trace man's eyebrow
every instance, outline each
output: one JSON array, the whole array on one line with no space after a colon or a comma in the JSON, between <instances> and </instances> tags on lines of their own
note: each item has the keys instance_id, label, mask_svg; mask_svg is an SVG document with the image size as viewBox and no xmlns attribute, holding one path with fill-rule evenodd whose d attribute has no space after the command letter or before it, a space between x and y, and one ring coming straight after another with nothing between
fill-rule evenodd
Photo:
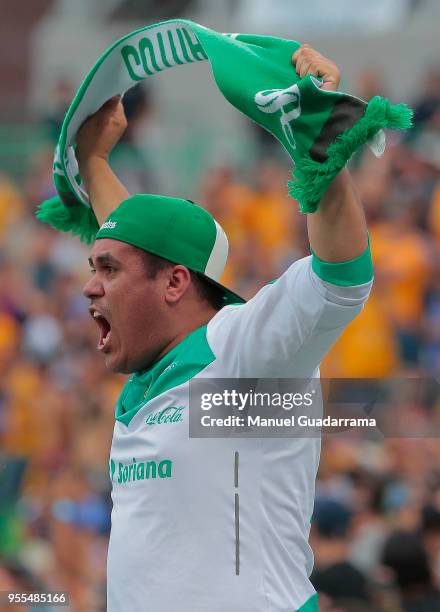
<instances>
[{"instance_id":1,"label":"man's eyebrow","mask_svg":"<svg viewBox=\"0 0 440 612\"><path fill-rule=\"evenodd\" d=\"M93 262L91 257L88 258L88 262L91 268L95 267L96 264L100 264L102 266L110 264L114 265L118 265L120 263L118 259L117 259L109 253L105 253L95 257Z\"/></svg>"}]
</instances>

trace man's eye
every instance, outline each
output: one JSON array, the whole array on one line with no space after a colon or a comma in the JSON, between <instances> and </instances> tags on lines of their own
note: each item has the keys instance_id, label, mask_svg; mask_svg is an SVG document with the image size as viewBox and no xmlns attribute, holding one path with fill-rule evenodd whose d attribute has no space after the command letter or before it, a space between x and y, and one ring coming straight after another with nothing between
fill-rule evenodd
<instances>
[{"instance_id":1,"label":"man's eye","mask_svg":"<svg viewBox=\"0 0 440 612\"><path fill-rule=\"evenodd\" d=\"M116 271L115 267L109 264L104 264L106 265L98 265L98 269L101 274L111 274L115 272ZM97 273L97 269L93 267L90 268L90 272L93 276L93 274Z\"/></svg>"}]
</instances>

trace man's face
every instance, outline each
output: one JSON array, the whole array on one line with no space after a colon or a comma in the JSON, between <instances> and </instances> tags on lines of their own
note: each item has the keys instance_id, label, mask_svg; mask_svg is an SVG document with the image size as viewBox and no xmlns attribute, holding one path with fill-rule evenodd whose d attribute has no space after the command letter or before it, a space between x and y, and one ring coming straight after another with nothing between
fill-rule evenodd
<instances>
[{"instance_id":1,"label":"man's face","mask_svg":"<svg viewBox=\"0 0 440 612\"><path fill-rule=\"evenodd\" d=\"M110 239L100 239L95 242L91 251L89 261L93 275L83 289L84 295L91 301L90 312L99 327L100 333L97 349L105 355L106 366L114 372L129 373L147 367L160 351L161 310L163 306L163 282L159 276L155 279L149 279L142 259L137 249L125 243Z\"/></svg>"}]
</instances>

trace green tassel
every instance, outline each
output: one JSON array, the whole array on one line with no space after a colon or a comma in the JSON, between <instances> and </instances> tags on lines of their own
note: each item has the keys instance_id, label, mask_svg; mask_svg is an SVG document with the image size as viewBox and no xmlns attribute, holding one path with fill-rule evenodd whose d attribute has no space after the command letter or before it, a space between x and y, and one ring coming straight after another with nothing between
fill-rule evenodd
<instances>
[{"instance_id":1,"label":"green tassel","mask_svg":"<svg viewBox=\"0 0 440 612\"><path fill-rule=\"evenodd\" d=\"M367 105L364 116L350 129L339 136L333 144L328 147L327 151L328 159L322 163L315 161L307 154L295 164L292 174L295 180L288 182L289 195L298 201L300 210L302 214L312 213L316 211L325 192L332 181L345 166L354 153L377 133L381 129L409 129L412 124L413 111L403 104L392 106L388 100L378 96L374 96Z\"/></svg>"},{"instance_id":2,"label":"green tassel","mask_svg":"<svg viewBox=\"0 0 440 612\"><path fill-rule=\"evenodd\" d=\"M387 117L388 122L386 127L389 129L402 130L411 128L413 124L413 111L404 104L398 104L400 105L389 106Z\"/></svg>"},{"instance_id":3,"label":"green tassel","mask_svg":"<svg viewBox=\"0 0 440 612\"><path fill-rule=\"evenodd\" d=\"M79 237L81 241L87 244L91 244L94 240L99 227L96 217L92 209L84 205L79 203L67 206L63 202L60 197L56 196L45 201L38 207L36 215L40 221L47 223L57 230L65 232L70 232L74 235Z\"/></svg>"}]
</instances>

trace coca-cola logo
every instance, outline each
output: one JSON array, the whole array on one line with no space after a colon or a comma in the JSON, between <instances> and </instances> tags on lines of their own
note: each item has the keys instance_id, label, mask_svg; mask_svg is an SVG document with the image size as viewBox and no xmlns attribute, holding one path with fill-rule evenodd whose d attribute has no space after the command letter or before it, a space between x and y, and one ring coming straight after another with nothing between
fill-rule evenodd
<instances>
[{"instance_id":1,"label":"coca-cola logo","mask_svg":"<svg viewBox=\"0 0 440 612\"><path fill-rule=\"evenodd\" d=\"M151 414L150 413L145 421L147 425L156 425L177 423L183 421L183 414L184 406L170 406Z\"/></svg>"}]
</instances>

